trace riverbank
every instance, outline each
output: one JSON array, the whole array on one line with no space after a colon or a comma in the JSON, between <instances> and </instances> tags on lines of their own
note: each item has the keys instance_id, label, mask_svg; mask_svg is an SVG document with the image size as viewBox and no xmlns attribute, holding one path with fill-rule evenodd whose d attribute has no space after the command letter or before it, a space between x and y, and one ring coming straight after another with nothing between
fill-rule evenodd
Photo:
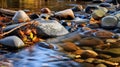
<instances>
[{"instance_id":1,"label":"riverbank","mask_svg":"<svg viewBox=\"0 0 120 67\"><path fill-rule=\"evenodd\" d=\"M1 59L0 64L1 66L16 67L24 67L22 66L31 67L43 67L47 66L52 67L65 67L69 66L80 67L120 67L119 62L120 64L119 58L120 54L119 49L120 51L120 29L119 31L120 25L120 11L116 9L114 5L107 3L100 3L97 5L98 4L92 5L88 5L85 7L81 5L75 5L74 7L67 9L59 11L52 11L52 10L48 8L44 8L40 9L40 13L34 13L29 11L23 10L19 10L17 11L5 9L0 9L1 16L0 17L0 49Z\"/></svg>"}]
</instances>

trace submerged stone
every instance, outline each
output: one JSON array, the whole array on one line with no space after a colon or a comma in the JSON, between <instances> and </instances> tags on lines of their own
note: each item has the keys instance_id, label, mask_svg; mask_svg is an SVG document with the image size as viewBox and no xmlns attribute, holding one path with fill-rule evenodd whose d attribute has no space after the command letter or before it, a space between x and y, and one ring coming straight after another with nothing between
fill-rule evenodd
<instances>
[{"instance_id":1,"label":"submerged stone","mask_svg":"<svg viewBox=\"0 0 120 67\"><path fill-rule=\"evenodd\" d=\"M0 44L3 44L1 45L6 46L14 48L20 48L25 46L24 42L18 37L16 36L8 36L10 37L6 37L0 40Z\"/></svg>"},{"instance_id":2,"label":"submerged stone","mask_svg":"<svg viewBox=\"0 0 120 67\"><path fill-rule=\"evenodd\" d=\"M84 46L97 46L105 44L104 43L101 39L93 37L86 37L80 40L80 45L79 46L83 45Z\"/></svg>"},{"instance_id":3,"label":"submerged stone","mask_svg":"<svg viewBox=\"0 0 120 67\"><path fill-rule=\"evenodd\" d=\"M109 48L111 49L106 49L102 51L109 54L112 56L120 56L120 48Z\"/></svg>"}]
</instances>

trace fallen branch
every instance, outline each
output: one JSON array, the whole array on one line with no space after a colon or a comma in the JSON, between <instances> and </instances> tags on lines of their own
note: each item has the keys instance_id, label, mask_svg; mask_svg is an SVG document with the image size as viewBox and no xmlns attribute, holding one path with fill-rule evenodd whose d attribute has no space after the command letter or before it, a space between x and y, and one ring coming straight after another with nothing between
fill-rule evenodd
<instances>
[{"instance_id":1,"label":"fallen branch","mask_svg":"<svg viewBox=\"0 0 120 67\"><path fill-rule=\"evenodd\" d=\"M6 9L0 8L0 13L8 15L12 15L13 16L17 11Z\"/></svg>"},{"instance_id":2,"label":"fallen branch","mask_svg":"<svg viewBox=\"0 0 120 67\"><path fill-rule=\"evenodd\" d=\"M18 26L7 32L5 32L1 34L0 33L0 38L1 38L6 35L14 31L19 28L24 26L28 24L33 24L37 21L30 21L32 22L27 22L23 24L22 24L19 26Z\"/></svg>"}]
</instances>

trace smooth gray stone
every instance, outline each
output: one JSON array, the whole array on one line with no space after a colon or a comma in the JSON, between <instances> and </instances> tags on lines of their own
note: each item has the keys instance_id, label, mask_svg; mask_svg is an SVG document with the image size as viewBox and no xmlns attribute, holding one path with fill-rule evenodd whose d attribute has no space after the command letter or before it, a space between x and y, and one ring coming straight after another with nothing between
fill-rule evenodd
<instances>
[{"instance_id":1,"label":"smooth gray stone","mask_svg":"<svg viewBox=\"0 0 120 67\"><path fill-rule=\"evenodd\" d=\"M1 45L11 47L15 48L19 48L25 46L24 42L18 37L16 36L8 36L10 37L6 37L0 40L0 44L3 44Z\"/></svg>"},{"instance_id":2,"label":"smooth gray stone","mask_svg":"<svg viewBox=\"0 0 120 67\"><path fill-rule=\"evenodd\" d=\"M66 29L58 22L54 20L42 20L36 19L37 22L38 20L38 24L36 28L37 30L38 35L41 37L53 37L60 36L70 33L66 30L68 29Z\"/></svg>"}]
</instances>

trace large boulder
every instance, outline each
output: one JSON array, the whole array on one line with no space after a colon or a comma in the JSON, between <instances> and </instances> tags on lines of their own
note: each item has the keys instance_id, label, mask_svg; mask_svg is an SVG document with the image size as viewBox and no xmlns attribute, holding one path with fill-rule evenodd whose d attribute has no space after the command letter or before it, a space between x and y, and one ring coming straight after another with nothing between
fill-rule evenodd
<instances>
[{"instance_id":1,"label":"large boulder","mask_svg":"<svg viewBox=\"0 0 120 67\"><path fill-rule=\"evenodd\" d=\"M39 20L36 19L36 20L38 23L37 28L36 26L37 30L38 36L43 37L52 37L61 36L69 33L60 23L54 20L41 20L37 19Z\"/></svg>"},{"instance_id":2,"label":"large boulder","mask_svg":"<svg viewBox=\"0 0 120 67\"><path fill-rule=\"evenodd\" d=\"M74 14L72 10L73 9L65 9L67 10L60 11L55 13L55 17L58 19L66 19L70 20L75 18Z\"/></svg>"},{"instance_id":3,"label":"large boulder","mask_svg":"<svg viewBox=\"0 0 120 67\"><path fill-rule=\"evenodd\" d=\"M25 46L24 42L18 37L16 36L8 36L10 37L6 37L0 40L0 44L7 47L18 48L24 47Z\"/></svg>"},{"instance_id":4,"label":"large boulder","mask_svg":"<svg viewBox=\"0 0 120 67\"><path fill-rule=\"evenodd\" d=\"M29 16L24 12L25 11L20 10L18 11L17 11L12 19L14 22L25 22L30 20Z\"/></svg>"}]
</instances>

